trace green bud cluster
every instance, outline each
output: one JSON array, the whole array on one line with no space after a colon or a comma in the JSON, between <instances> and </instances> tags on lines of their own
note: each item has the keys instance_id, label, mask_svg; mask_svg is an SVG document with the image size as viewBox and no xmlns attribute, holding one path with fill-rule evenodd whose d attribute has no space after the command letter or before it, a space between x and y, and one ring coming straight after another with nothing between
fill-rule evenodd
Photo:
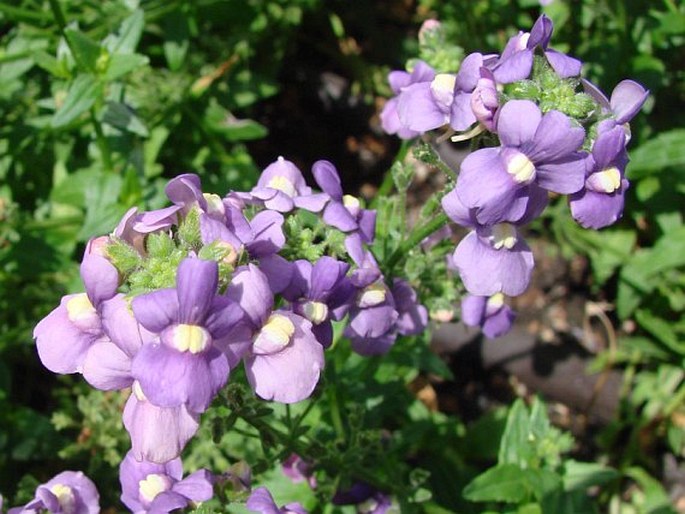
<instances>
[{"instance_id":1,"label":"green bud cluster","mask_svg":"<svg viewBox=\"0 0 685 514\"><path fill-rule=\"evenodd\" d=\"M551 67L545 58L541 56L536 56L534 63L531 79L515 82L504 87L502 103L512 99L526 99L534 101L540 108L543 113L553 110L557 110L582 123L586 121L599 111L598 105L592 97L585 93L579 91L580 81L575 78L561 78Z\"/></svg>"},{"instance_id":2,"label":"green bud cluster","mask_svg":"<svg viewBox=\"0 0 685 514\"><path fill-rule=\"evenodd\" d=\"M158 232L147 235L144 240L144 253L140 252L124 240L111 236L106 250L108 259L117 268L124 284L122 290L130 296L134 296L163 288L173 288L176 283L176 273L180 262L192 252L196 253L199 258L216 261L219 266L219 288L224 289L228 285L235 267L240 264L242 255L237 255L231 260L232 251L239 253L240 249L232 249L218 243L202 244L198 209L191 209L172 234L165 232Z\"/></svg>"}]
</instances>

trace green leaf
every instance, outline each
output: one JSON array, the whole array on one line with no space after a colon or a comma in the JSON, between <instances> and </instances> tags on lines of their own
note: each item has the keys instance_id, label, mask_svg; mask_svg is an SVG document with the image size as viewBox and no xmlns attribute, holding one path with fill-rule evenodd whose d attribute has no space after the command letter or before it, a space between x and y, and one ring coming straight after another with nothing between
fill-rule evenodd
<instances>
[{"instance_id":1,"label":"green leaf","mask_svg":"<svg viewBox=\"0 0 685 514\"><path fill-rule=\"evenodd\" d=\"M98 59L101 54L101 50L100 45L81 32L77 29L67 28L64 33L70 48L78 65L83 69L88 71L95 72Z\"/></svg>"},{"instance_id":2,"label":"green leaf","mask_svg":"<svg viewBox=\"0 0 685 514\"><path fill-rule=\"evenodd\" d=\"M188 24L189 20L188 16L180 10L175 10L166 17L163 24L165 41L163 47L165 57L170 70L175 71L181 68L186 56L189 46L190 29Z\"/></svg>"},{"instance_id":3,"label":"green leaf","mask_svg":"<svg viewBox=\"0 0 685 514\"><path fill-rule=\"evenodd\" d=\"M114 54L110 56L107 68L103 78L107 81L113 81L129 73L139 67L148 64L149 60L146 56L135 53L130 54Z\"/></svg>"},{"instance_id":4,"label":"green leaf","mask_svg":"<svg viewBox=\"0 0 685 514\"><path fill-rule=\"evenodd\" d=\"M685 355L685 342L679 342L679 339L672 327L672 323L654 315L650 310L642 309L637 311L635 315L637 321L641 327L648 331L651 335L670 349L680 355Z\"/></svg>"},{"instance_id":5,"label":"green leaf","mask_svg":"<svg viewBox=\"0 0 685 514\"><path fill-rule=\"evenodd\" d=\"M268 130L262 125L250 119L239 119L215 101L212 101L206 110L204 118L208 129L227 138L230 141L242 141L263 138L268 134Z\"/></svg>"},{"instance_id":6,"label":"green leaf","mask_svg":"<svg viewBox=\"0 0 685 514\"><path fill-rule=\"evenodd\" d=\"M662 133L653 139L645 143L630 153L631 160L626 171L629 179L634 180L645 177L652 173L657 172L665 168L685 165L685 129L675 129L670 131Z\"/></svg>"},{"instance_id":7,"label":"green leaf","mask_svg":"<svg viewBox=\"0 0 685 514\"><path fill-rule=\"evenodd\" d=\"M97 173L94 180L89 181L84 190L86 213L84 223L78 235L79 240L84 241L91 237L109 233L114 228L125 212L127 208L116 203L122 187L122 180L120 176L108 173Z\"/></svg>"},{"instance_id":8,"label":"green leaf","mask_svg":"<svg viewBox=\"0 0 685 514\"><path fill-rule=\"evenodd\" d=\"M132 14L123 21L117 35L110 35L105 41L106 48L113 54L125 55L132 54L135 50L141 38L144 27L144 13L142 9L136 9Z\"/></svg>"},{"instance_id":9,"label":"green leaf","mask_svg":"<svg viewBox=\"0 0 685 514\"><path fill-rule=\"evenodd\" d=\"M510 464L525 465L531 455L528 438L531 430L531 425L528 411L523 400L517 399L512 406L508 415L505 430L501 440L498 461L499 465L506 464Z\"/></svg>"},{"instance_id":10,"label":"green leaf","mask_svg":"<svg viewBox=\"0 0 685 514\"><path fill-rule=\"evenodd\" d=\"M36 51L33 55L33 59L38 66L47 71L52 75L59 78L68 78L69 74L62 62L57 59L53 56L43 51Z\"/></svg>"},{"instance_id":11,"label":"green leaf","mask_svg":"<svg viewBox=\"0 0 685 514\"><path fill-rule=\"evenodd\" d=\"M498 501L510 503L515 503L523 501L532 494L528 478L528 474L518 466L513 464L501 464L497 466L489 469L477 477L464 488L463 494L466 499L476 502L481 501Z\"/></svg>"},{"instance_id":12,"label":"green leaf","mask_svg":"<svg viewBox=\"0 0 685 514\"><path fill-rule=\"evenodd\" d=\"M564 463L563 481L564 491L583 490L591 486L604 484L616 479L621 475L616 470L597 463L590 463L580 462L573 460L569 460Z\"/></svg>"},{"instance_id":13,"label":"green leaf","mask_svg":"<svg viewBox=\"0 0 685 514\"><path fill-rule=\"evenodd\" d=\"M63 104L55 114L52 120L51 124L53 128L60 128L70 123L93 106L98 97L102 96L103 85L91 74L78 75L69 88L66 99Z\"/></svg>"},{"instance_id":14,"label":"green leaf","mask_svg":"<svg viewBox=\"0 0 685 514\"><path fill-rule=\"evenodd\" d=\"M132 109L123 103L111 101L107 103L103 117L103 121L115 128L135 134L146 138L149 134L148 130Z\"/></svg>"}]
</instances>

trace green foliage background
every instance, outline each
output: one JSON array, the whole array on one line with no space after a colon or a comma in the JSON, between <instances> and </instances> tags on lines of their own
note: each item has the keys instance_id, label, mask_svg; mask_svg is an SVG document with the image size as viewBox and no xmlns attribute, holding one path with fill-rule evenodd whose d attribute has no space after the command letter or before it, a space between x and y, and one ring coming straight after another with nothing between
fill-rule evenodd
<instances>
[{"instance_id":1,"label":"green foliage background","mask_svg":"<svg viewBox=\"0 0 685 514\"><path fill-rule=\"evenodd\" d=\"M101 485L105 505L117 505L116 464L129 443L117 420L123 402L118 395L92 392L77 377L55 377L40 366L31 337L34 324L54 308L63 294L79 291L78 263L87 238L109 232L129 207L158 208L164 205L163 185L168 178L192 170L201 176L205 190L218 193L250 187L258 175L259 165L281 154L306 162L311 150L284 148L270 133L269 121L290 115L269 109L288 106L286 79L302 66L297 59L324 62L347 81L348 94L366 106L370 119L389 89L384 76L417 54L416 32L422 20L432 17L442 20L453 42L465 51L499 51L512 33L530 27L542 9L535 0L402 1L356 2L313 0L111 0L20 0L0 2L0 488L13 506L29 500L35 486L63 469L83 469ZM568 256L582 253L590 259L592 294L615 304L614 323L634 326L612 353L599 357L597 367L622 366L628 378L621 417L604 433L600 457L618 469L617 475L601 466L586 468L574 461L539 461L533 468L558 475L544 483L538 474L521 475L515 466L529 467L517 458L532 458L511 435L515 424L534 423L537 415L515 405L506 424L502 411L471 426L451 417L428 412L409 397L412 410L399 414L390 407L371 409L379 391L358 391L371 410L374 430L381 430L390 420L407 431L397 451L431 473L430 482L414 476L414 491L432 488L434 497L424 508L430 512L480 512L477 501L521 503L516 512L529 512L553 498L544 491L575 491L589 484L612 484L602 501L609 506L628 479L642 487L643 497L629 501L631 512L664 512L663 489L653 477L659 464L640 452L639 435L651 429L677 458L685 456L682 422L685 376L682 370L685 353L685 231L682 206L685 193L685 67L685 6L673 1L556 0L543 9L557 24L552 46L586 61L585 75L607 92L622 78L634 78L652 91L646 107L632 124L630 192L622 222L598 234L580 230L570 221L565 204L558 202L539 229ZM403 395L413 370L447 373L426 354L407 358L395 353L379 369L365 372L385 394ZM472 450L481 430L496 441L505 433L499 456ZM192 450L191 466L201 466L200 455L213 456L217 467L232 463L198 443ZM558 458L569 447L553 430L548 432ZM513 477L513 497L488 486ZM454 444L452 451L430 446L437 434ZM461 496L461 489L495 460L497 465L471 483ZM401 369L408 374L404 382L391 379ZM351 388L340 401L355 404ZM382 143L394 149L397 143L386 137ZM531 493L517 497L522 487Z\"/></svg>"}]
</instances>

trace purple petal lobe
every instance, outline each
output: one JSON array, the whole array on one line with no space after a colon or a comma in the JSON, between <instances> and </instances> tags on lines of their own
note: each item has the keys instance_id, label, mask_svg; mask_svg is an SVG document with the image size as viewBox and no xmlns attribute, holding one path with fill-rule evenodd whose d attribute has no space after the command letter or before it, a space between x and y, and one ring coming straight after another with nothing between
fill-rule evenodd
<instances>
[{"instance_id":1,"label":"purple petal lobe","mask_svg":"<svg viewBox=\"0 0 685 514\"><path fill-rule=\"evenodd\" d=\"M135 297L132 302L132 307L136 320L148 330L154 333L160 333L167 327L177 321L179 312L179 301L176 289L163 289Z\"/></svg>"},{"instance_id":2,"label":"purple petal lobe","mask_svg":"<svg viewBox=\"0 0 685 514\"><path fill-rule=\"evenodd\" d=\"M178 322L187 324L202 325L217 291L218 279L218 266L216 262L193 258L186 258L179 264L177 275L177 286L179 305Z\"/></svg>"},{"instance_id":3,"label":"purple petal lobe","mask_svg":"<svg viewBox=\"0 0 685 514\"><path fill-rule=\"evenodd\" d=\"M280 351L266 355L254 355L245 359L245 366L248 379L257 394L264 399L287 403L293 403L309 398L317 383L324 364L323 349L311 331L311 323L297 315L283 311L279 311L279 315L289 318L293 323L295 330L289 344Z\"/></svg>"}]
</instances>

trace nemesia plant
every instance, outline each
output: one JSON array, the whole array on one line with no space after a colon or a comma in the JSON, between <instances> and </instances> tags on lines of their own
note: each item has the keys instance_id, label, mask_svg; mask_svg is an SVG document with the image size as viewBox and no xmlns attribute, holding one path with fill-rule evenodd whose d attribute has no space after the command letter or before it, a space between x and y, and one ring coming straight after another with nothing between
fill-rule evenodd
<instances>
[{"instance_id":1,"label":"nemesia plant","mask_svg":"<svg viewBox=\"0 0 685 514\"><path fill-rule=\"evenodd\" d=\"M521 232L547 208L550 193L568 195L572 215L583 227L599 229L620 219L628 182L625 176L630 121L649 94L635 81L621 82L608 101L598 88L580 78L582 63L551 48L552 22L542 15L529 32L511 37L501 55L476 53L466 56L458 69L440 69L420 59L388 76L394 95L381 112L383 129L407 141L430 140L432 130L457 142L469 140L473 151L462 161L447 191L436 192L412 227L403 212L388 223L386 214L405 205L399 200L368 209L360 199L345 194L335 164L321 159L310 169L320 191L311 188L295 164L281 156L268 165L251 191L227 191L223 197L203 191L199 176L187 173L170 180L164 191L172 206L143 213L132 207L110 234L89 241L80 270L86 293L67 296L34 330L40 361L54 373L79 373L95 388L129 395L122 417L132 446L120 466L121 500L133 512L168 512L209 501L219 489L221 498L243 503L250 511L266 513L307 512L299 502L279 507L266 487L256 487L248 497L230 494L225 470L200 469L183 478L181 456L200 429L203 417L224 407L232 423L241 415L258 432L263 445L282 444L276 459L286 463L289 475L312 486L326 503L358 505L359 511L383 513L398 507L393 484L382 483L361 464L326 459L318 447L303 445L300 430L308 410L290 425L290 434L269 423L254 405L292 404L325 396L332 406L332 422L341 433L342 415L336 410L335 375L354 351L371 373L400 340L414 336L415 344L428 327L429 320L450 321L456 301L461 300L461 319L469 326L480 326L487 337L497 337L509 331L516 316L504 298L522 294L529 285L535 259ZM96 512L97 495L91 482L80 473L64 472L37 490L36 499L18 511ZM400 198L406 195L411 168L399 160L392 175ZM449 220L471 231L455 246L444 231ZM337 466L348 474L327 488L318 478ZM442 29L432 20L421 31L424 43ZM416 260L430 264L430 278L412 269ZM380 437L366 441L381 448L392 443ZM239 389L244 381L258 399Z\"/></svg>"}]
</instances>

